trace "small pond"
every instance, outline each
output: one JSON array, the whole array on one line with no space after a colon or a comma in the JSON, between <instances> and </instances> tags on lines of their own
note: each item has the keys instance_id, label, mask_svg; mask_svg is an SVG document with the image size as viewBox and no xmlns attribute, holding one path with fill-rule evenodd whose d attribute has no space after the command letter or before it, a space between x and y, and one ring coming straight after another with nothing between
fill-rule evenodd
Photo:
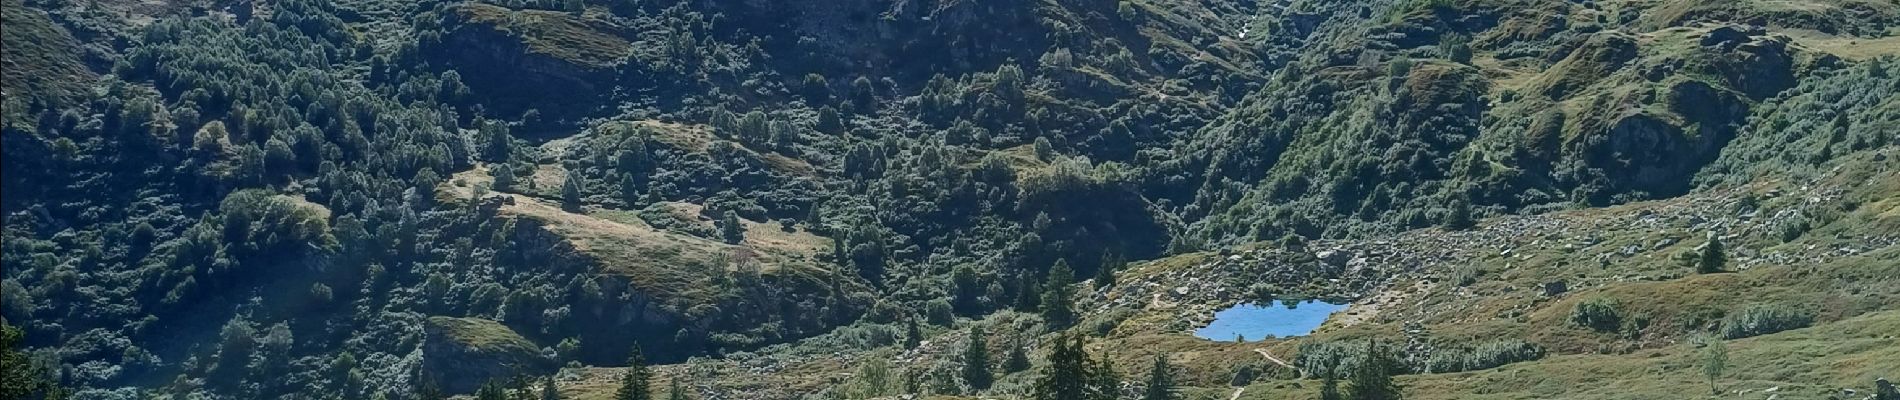
<instances>
[{"instance_id":1,"label":"small pond","mask_svg":"<svg viewBox=\"0 0 1900 400\"><path fill-rule=\"evenodd\" d=\"M1217 341L1243 340L1256 341L1271 337L1303 336L1317 328L1332 314L1347 308L1347 304L1336 304L1313 300L1307 300L1302 302L1282 301L1280 305L1247 303L1238 305L1216 313L1214 322L1194 332L1194 336Z\"/></svg>"}]
</instances>

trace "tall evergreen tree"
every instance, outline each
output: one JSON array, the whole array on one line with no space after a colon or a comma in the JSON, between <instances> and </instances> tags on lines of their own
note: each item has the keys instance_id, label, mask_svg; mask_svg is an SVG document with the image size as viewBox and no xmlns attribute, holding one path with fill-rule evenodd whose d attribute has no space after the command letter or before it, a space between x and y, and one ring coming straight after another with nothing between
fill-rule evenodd
<instances>
[{"instance_id":1,"label":"tall evergreen tree","mask_svg":"<svg viewBox=\"0 0 1900 400\"><path fill-rule=\"evenodd\" d=\"M475 400L510 400L505 385L494 380L489 380L479 387L475 395Z\"/></svg>"},{"instance_id":2,"label":"tall evergreen tree","mask_svg":"<svg viewBox=\"0 0 1900 400\"><path fill-rule=\"evenodd\" d=\"M629 208L633 208L638 207L641 203L641 196L644 192L641 187L642 186L635 178L634 174L623 174L620 184L622 200Z\"/></svg>"},{"instance_id":3,"label":"tall evergreen tree","mask_svg":"<svg viewBox=\"0 0 1900 400\"><path fill-rule=\"evenodd\" d=\"M1349 390L1351 400L1402 400L1401 390L1392 379L1392 375L1397 371L1396 360L1388 354L1385 347L1378 345L1377 340L1368 340L1363 353L1364 357L1351 376Z\"/></svg>"},{"instance_id":4,"label":"tall evergreen tree","mask_svg":"<svg viewBox=\"0 0 1900 400\"><path fill-rule=\"evenodd\" d=\"M1074 272L1065 260L1059 259L1049 271L1041 301L1041 313L1045 321L1052 330L1064 329L1073 324L1075 315L1072 307Z\"/></svg>"},{"instance_id":5,"label":"tall evergreen tree","mask_svg":"<svg viewBox=\"0 0 1900 400\"><path fill-rule=\"evenodd\" d=\"M1087 400L1087 357L1082 346L1082 337L1074 335L1065 334L1055 339L1042 372L1034 384L1031 398L1035 400Z\"/></svg>"},{"instance_id":6,"label":"tall evergreen tree","mask_svg":"<svg viewBox=\"0 0 1900 400\"><path fill-rule=\"evenodd\" d=\"M1726 264L1725 246L1719 236L1710 232L1708 243L1701 248L1701 252L1696 259L1696 272L1704 274L1722 272Z\"/></svg>"},{"instance_id":7,"label":"tall evergreen tree","mask_svg":"<svg viewBox=\"0 0 1900 400\"><path fill-rule=\"evenodd\" d=\"M906 319L906 333L904 341L904 345L905 349L915 349L920 345L923 334L918 323L916 316L912 316Z\"/></svg>"},{"instance_id":8,"label":"tall evergreen tree","mask_svg":"<svg viewBox=\"0 0 1900 400\"><path fill-rule=\"evenodd\" d=\"M562 398L556 386L552 376L548 376L543 378L539 399L542 400L561 400Z\"/></svg>"},{"instance_id":9,"label":"tall evergreen tree","mask_svg":"<svg viewBox=\"0 0 1900 400\"><path fill-rule=\"evenodd\" d=\"M738 244L743 242L745 230L735 212L728 210L723 213L719 223L722 239L729 244Z\"/></svg>"},{"instance_id":10,"label":"tall evergreen tree","mask_svg":"<svg viewBox=\"0 0 1900 400\"><path fill-rule=\"evenodd\" d=\"M1064 334L1055 339L1043 370L1031 388L1031 400L1112 400L1117 398L1120 378L1114 371L1108 358L1092 359L1086 352L1082 335Z\"/></svg>"},{"instance_id":11,"label":"tall evergreen tree","mask_svg":"<svg viewBox=\"0 0 1900 400\"><path fill-rule=\"evenodd\" d=\"M628 367L622 378L621 385L615 393L614 400L648 400L652 398L650 388L651 373L646 364L641 348L636 344L633 348L628 360Z\"/></svg>"},{"instance_id":12,"label":"tall evergreen tree","mask_svg":"<svg viewBox=\"0 0 1900 400\"><path fill-rule=\"evenodd\" d=\"M1020 281L1014 306L1015 310L1021 312L1037 312L1040 307L1040 299L1043 294L1040 286L1032 274L1021 274L1018 279Z\"/></svg>"},{"instance_id":13,"label":"tall evergreen tree","mask_svg":"<svg viewBox=\"0 0 1900 400\"><path fill-rule=\"evenodd\" d=\"M564 180L562 191L562 208L571 212L579 212L582 208L582 196L580 184L581 177L571 173Z\"/></svg>"},{"instance_id":14,"label":"tall evergreen tree","mask_svg":"<svg viewBox=\"0 0 1900 400\"><path fill-rule=\"evenodd\" d=\"M1008 355L1003 365L1004 371L1012 373L1027 370L1031 365L1028 355L1027 349L1019 342L1011 345Z\"/></svg>"},{"instance_id":15,"label":"tall evergreen tree","mask_svg":"<svg viewBox=\"0 0 1900 400\"><path fill-rule=\"evenodd\" d=\"M477 121L482 149L480 155L483 160L493 163L505 163L511 159L513 151L513 143L506 123L498 121Z\"/></svg>"},{"instance_id":16,"label":"tall evergreen tree","mask_svg":"<svg viewBox=\"0 0 1900 400\"><path fill-rule=\"evenodd\" d=\"M493 178L492 189L500 191L512 191L517 183L517 179L512 167L506 164L497 164L490 167L490 173Z\"/></svg>"},{"instance_id":17,"label":"tall evergreen tree","mask_svg":"<svg viewBox=\"0 0 1900 400\"><path fill-rule=\"evenodd\" d=\"M967 342L967 346L963 353L962 377L968 385L977 390L987 389L993 381L993 376L989 366L989 354L984 330L980 327L972 327Z\"/></svg>"},{"instance_id":18,"label":"tall evergreen tree","mask_svg":"<svg viewBox=\"0 0 1900 400\"><path fill-rule=\"evenodd\" d=\"M1094 278L1094 284L1097 290L1099 290L1113 286L1116 282L1116 275L1125 265L1125 263L1118 254L1110 252L1105 254Z\"/></svg>"},{"instance_id":19,"label":"tall evergreen tree","mask_svg":"<svg viewBox=\"0 0 1900 400\"><path fill-rule=\"evenodd\" d=\"M689 395L677 376L676 376L671 379L669 386L669 394L666 400L689 400Z\"/></svg>"},{"instance_id":20,"label":"tall evergreen tree","mask_svg":"<svg viewBox=\"0 0 1900 400\"><path fill-rule=\"evenodd\" d=\"M1175 391L1174 385L1173 368L1168 362L1166 354L1159 354L1155 356L1153 364L1142 399L1147 400L1175 400L1179 398Z\"/></svg>"},{"instance_id":21,"label":"tall evergreen tree","mask_svg":"<svg viewBox=\"0 0 1900 400\"><path fill-rule=\"evenodd\" d=\"M418 378L419 383L411 386L415 391L413 398L420 400L443 400L447 399L447 395L441 391L434 379L424 376Z\"/></svg>"}]
</instances>

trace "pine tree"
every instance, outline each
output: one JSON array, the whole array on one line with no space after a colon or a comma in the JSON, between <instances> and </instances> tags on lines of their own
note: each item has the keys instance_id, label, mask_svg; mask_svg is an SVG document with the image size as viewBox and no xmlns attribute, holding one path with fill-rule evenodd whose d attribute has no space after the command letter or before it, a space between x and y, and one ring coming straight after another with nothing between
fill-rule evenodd
<instances>
[{"instance_id":1,"label":"pine tree","mask_svg":"<svg viewBox=\"0 0 1900 400\"><path fill-rule=\"evenodd\" d=\"M721 235L724 241L730 244L738 244L743 242L745 230L735 212L728 210L722 214L719 225L721 231Z\"/></svg>"},{"instance_id":2,"label":"pine tree","mask_svg":"<svg viewBox=\"0 0 1900 400\"><path fill-rule=\"evenodd\" d=\"M1031 274L1024 274L1019 277L1020 282L1014 307L1018 312L1037 312L1040 307L1040 297L1043 294L1038 283Z\"/></svg>"},{"instance_id":3,"label":"pine tree","mask_svg":"<svg viewBox=\"0 0 1900 400\"><path fill-rule=\"evenodd\" d=\"M475 396L475 400L510 400L504 385L494 380L489 380L479 387Z\"/></svg>"},{"instance_id":4,"label":"pine tree","mask_svg":"<svg viewBox=\"0 0 1900 400\"><path fill-rule=\"evenodd\" d=\"M647 367L640 347L636 343L629 357L627 369L622 379L621 385L615 394L614 400L651 400L650 385L651 374Z\"/></svg>"},{"instance_id":5,"label":"pine tree","mask_svg":"<svg viewBox=\"0 0 1900 400\"><path fill-rule=\"evenodd\" d=\"M512 191L517 182L517 178L512 168L505 164L498 164L491 167L490 172L493 178L492 189L500 191Z\"/></svg>"},{"instance_id":6,"label":"pine tree","mask_svg":"<svg viewBox=\"0 0 1900 400\"><path fill-rule=\"evenodd\" d=\"M480 154L484 161L495 163L506 163L511 159L513 151L513 144L508 127L505 123L496 121L477 121L482 148Z\"/></svg>"},{"instance_id":7,"label":"pine tree","mask_svg":"<svg viewBox=\"0 0 1900 400\"><path fill-rule=\"evenodd\" d=\"M535 400L536 397L531 387L527 377L522 375L517 375L508 382L513 394L509 398L512 400Z\"/></svg>"},{"instance_id":8,"label":"pine tree","mask_svg":"<svg viewBox=\"0 0 1900 400\"><path fill-rule=\"evenodd\" d=\"M1087 400L1087 356L1084 352L1081 337L1065 334L1055 340L1043 371L1034 384L1031 399L1036 400Z\"/></svg>"},{"instance_id":9,"label":"pine tree","mask_svg":"<svg viewBox=\"0 0 1900 400\"><path fill-rule=\"evenodd\" d=\"M993 381L993 375L989 368L989 355L984 330L980 327L973 327L970 331L966 349L963 354L963 364L961 372L962 377L968 385L977 390L987 389Z\"/></svg>"},{"instance_id":10,"label":"pine tree","mask_svg":"<svg viewBox=\"0 0 1900 400\"><path fill-rule=\"evenodd\" d=\"M542 400L558 400L562 399L556 386L552 376L548 376L543 379L539 398Z\"/></svg>"},{"instance_id":11,"label":"pine tree","mask_svg":"<svg viewBox=\"0 0 1900 400\"><path fill-rule=\"evenodd\" d=\"M643 177L650 173L653 165L643 134L638 134L623 141L621 148L616 157L616 167L620 173L634 176L638 178Z\"/></svg>"},{"instance_id":12,"label":"pine tree","mask_svg":"<svg viewBox=\"0 0 1900 400\"><path fill-rule=\"evenodd\" d=\"M1034 400L1113 400L1119 396L1120 378L1113 369L1109 358L1091 359L1084 348L1083 338L1079 335L1064 334L1055 339L1042 373L1033 384L1030 398Z\"/></svg>"},{"instance_id":13,"label":"pine tree","mask_svg":"<svg viewBox=\"0 0 1900 400\"><path fill-rule=\"evenodd\" d=\"M905 349L916 349L921 343L923 334L917 321L917 317L913 316L906 319L906 334L904 342Z\"/></svg>"},{"instance_id":14,"label":"pine tree","mask_svg":"<svg viewBox=\"0 0 1900 400\"><path fill-rule=\"evenodd\" d=\"M1019 343L1015 343L1011 347L1007 357L1003 365L1004 370L1011 373L1024 371L1031 367L1031 363L1028 357L1027 349Z\"/></svg>"},{"instance_id":15,"label":"pine tree","mask_svg":"<svg viewBox=\"0 0 1900 400\"><path fill-rule=\"evenodd\" d=\"M413 398L420 400L442 400L447 399L447 395L440 390L434 379L425 376L418 379L420 383L412 386L415 390Z\"/></svg>"},{"instance_id":16,"label":"pine tree","mask_svg":"<svg viewBox=\"0 0 1900 400\"><path fill-rule=\"evenodd\" d=\"M1349 390L1351 400L1402 400L1400 389L1392 379L1391 375L1396 371L1395 361L1376 340L1368 340L1364 352L1364 357L1351 376Z\"/></svg>"},{"instance_id":17,"label":"pine tree","mask_svg":"<svg viewBox=\"0 0 1900 400\"><path fill-rule=\"evenodd\" d=\"M1074 273L1066 261L1059 259L1049 271L1041 301L1041 313L1045 321L1052 330L1066 328L1073 323L1074 315L1072 308L1073 287Z\"/></svg>"},{"instance_id":18,"label":"pine tree","mask_svg":"<svg viewBox=\"0 0 1900 400\"><path fill-rule=\"evenodd\" d=\"M1707 244L1702 249L1696 260L1696 272L1705 274L1721 272L1725 267L1726 262L1725 247L1719 236L1711 233Z\"/></svg>"},{"instance_id":19,"label":"pine tree","mask_svg":"<svg viewBox=\"0 0 1900 400\"><path fill-rule=\"evenodd\" d=\"M1175 400L1179 398L1174 391L1173 367L1168 363L1166 354L1157 354L1154 359L1153 365L1142 400Z\"/></svg>"},{"instance_id":20,"label":"pine tree","mask_svg":"<svg viewBox=\"0 0 1900 400\"><path fill-rule=\"evenodd\" d=\"M1113 363L1108 354L1104 354L1099 358L1094 360L1086 371L1089 384L1088 398L1095 400L1113 400L1118 399L1120 383L1120 376L1114 369Z\"/></svg>"},{"instance_id":21,"label":"pine tree","mask_svg":"<svg viewBox=\"0 0 1900 400\"><path fill-rule=\"evenodd\" d=\"M1108 288L1116 284L1116 274L1120 269L1124 267L1125 263L1119 256L1113 253L1106 253L1100 265L1094 278L1094 284L1097 290Z\"/></svg>"},{"instance_id":22,"label":"pine tree","mask_svg":"<svg viewBox=\"0 0 1900 400\"><path fill-rule=\"evenodd\" d=\"M632 174L623 174L620 184L622 200L629 208L637 208L641 203L641 197L644 192L637 181Z\"/></svg>"},{"instance_id":23,"label":"pine tree","mask_svg":"<svg viewBox=\"0 0 1900 400\"><path fill-rule=\"evenodd\" d=\"M564 181L562 191L562 208L570 212L577 212L581 211L582 205L582 197L580 185L580 177L570 174Z\"/></svg>"},{"instance_id":24,"label":"pine tree","mask_svg":"<svg viewBox=\"0 0 1900 400\"><path fill-rule=\"evenodd\" d=\"M689 396L677 376L671 379L669 387L669 394L667 400L689 400Z\"/></svg>"}]
</instances>

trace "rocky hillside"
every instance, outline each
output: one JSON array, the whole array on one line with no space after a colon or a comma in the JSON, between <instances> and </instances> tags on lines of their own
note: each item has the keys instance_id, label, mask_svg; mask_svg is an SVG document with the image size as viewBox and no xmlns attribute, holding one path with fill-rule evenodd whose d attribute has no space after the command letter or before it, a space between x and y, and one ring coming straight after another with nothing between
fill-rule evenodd
<instances>
[{"instance_id":1,"label":"rocky hillside","mask_svg":"<svg viewBox=\"0 0 1900 400\"><path fill-rule=\"evenodd\" d=\"M3 229L0 313L9 335L8 395L77 398L434 398L522 389L542 381L569 398L606 398L637 348L690 398L866 398L918 394L988 398L1042 393L1058 358L1089 365L1090 391L1137 396L1157 354L1179 369L1179 392L1195 398L1305 398L1374 354L1396 354L1391 370L1414 398L1660 397L1703 388L1688 370L1709 349L1734 347L1731 390L1809 395L1870 385L1897 345L1875 333L1894 325L1895 146L1900 146L1900 4L1892 1L1221 0L651 1L561 0L230 0L178 2L6 0L0 136ZM1322 299L1355 304L1313 336L1242 344L1188 336L1226 305L1272 299Z\"/></svg>"}]
</instances>

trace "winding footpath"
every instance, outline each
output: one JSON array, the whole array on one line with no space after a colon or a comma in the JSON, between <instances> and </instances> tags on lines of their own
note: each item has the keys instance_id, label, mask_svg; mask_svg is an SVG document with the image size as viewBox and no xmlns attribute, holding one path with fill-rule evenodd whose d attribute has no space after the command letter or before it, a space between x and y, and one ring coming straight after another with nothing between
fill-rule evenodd
<instances>
[{"instance_id":1,"label":"winding footpath","mask_svg":"<svg viewBox=\"0 0 1900 400\"><path fill-rule=\"evenodd\" d=\"M1298 368L1272 355L1264 348L1257 348L1253 350L1267 360L1286 368L1293 369L1298 372ZM1245 386L1237 388L1230 397L1229 400L1238 400L1245 391L1246 390Z\"/></svg>"}]
</instances>

